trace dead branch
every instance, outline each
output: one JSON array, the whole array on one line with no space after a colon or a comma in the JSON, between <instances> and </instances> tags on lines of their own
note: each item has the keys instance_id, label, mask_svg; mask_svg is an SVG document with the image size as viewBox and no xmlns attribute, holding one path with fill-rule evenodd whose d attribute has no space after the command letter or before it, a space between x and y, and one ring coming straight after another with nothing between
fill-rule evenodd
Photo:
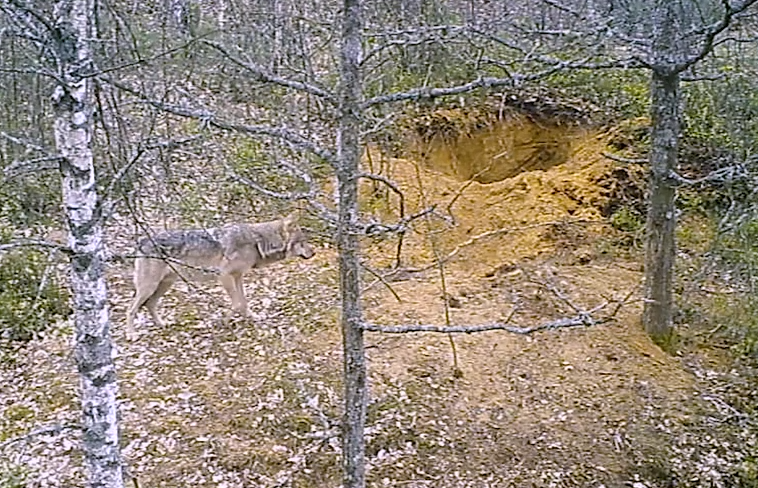
<instances>
[{"instance_id":1,"label":"dead branch","mask_svg":"<svg viewBox=\"0 0 758 488\"><path fill-rule=\"evenodd\" d=\"M460 325L454 326L446 326L427 324L396 326L386 326L368 323L362 324L362 328L367 331L386 333L410 333L414 332L453 333L463 333L467 334L490 331L499 330L521 335L527 335L544 330L598 325L612 321L615 317L611 314L594 319L593 314L607 307L611 302L606 302L590 310L582 312L573 317L560 319L528 327L513 326L506 323L493 323L469 326Z\"/></svg>"},{"instance_id":2,"label":"dead branch","mask_svg":"<svg viewBox=\"0 0 758 488\"><path fill-rule=\"evenodd\" d=\"M678 74L683 72L703 59L713 50L717 37L729 27L735 17L746 10L758 1L758 0L742 0L734 5L728 0L722 0L721 2L724 9L722 16L718 21L702 29L699 33L704 34L704 38L702 44L698 53L679 63L674 67L673 71Z\"/></svg>"},{"instance_id":3,"label":"dead branch","mask_svg":"<svg viewBox=\"0 0 758 488\"><path fill-rule=\"evenodd\" d=\"M373 236L380 235L386 233L402 233L407 232L408 226L411 222L434 212L436 205L432 205L400 220L394 224L385 224L377 222L372 222L368 224L356 224L362 234Z\"/></svg>"},{"instance_id":4,"label":"dead branch","mask_svg":"<svg viewBox=\"0 0 758 488\"><path fill-rule=\"evenodd\" d=\"M286 142L294 148L312 153L329 164L333 167L337 167L337 158L335 154L296 132L285 127L278 127L263 125L251 125L231 122L218 118L214 112L207 110L174 105L155 100L138 90L109 78L103 77L102 79L111 85L135 96L142 102L162 111L179 116L198 120L207 126L214 127L223 130L254 135L266 136Z\"/></svg>"},{"instance_id":5,"label":"dead branch","mask_svg":"<svg viewBox=\"0 0 758 488\"><path fill-rule=\"evenodd\" d=\"M718 183L731 182L744 179L749 179L751 175L744 164L737 164L715 170L700 178L692 179L687 178L679 174L673 170L669 172L669 182L675 186L689 186L707 183Z\"/></svg>"},{"instance_id":6,"label":"dead branch","mask_svg":"<svg viewBox=\"0 0 758 488\"><path fill-rule=\"evenodd\" d=\"M56 250L62 252L67 255L72 255L73 251L68 246L48 241L40 240L35 240L22 240L4 244L0 244L0 253L17 248L28 247L41 247Z\"/></svg>"},{"instance_id":7,"label":"dead branch","mask_svg":"<svg viewBox=\"0 0 758 488\"><path fill-rule=\"evenodd\" d=\"M539 285L546 289L554 295L559 301L563 303L567 306L574 312L578 314L582 314L580 307L576 306L555 284L550 281L546 280L540 280L535 278L529 277L529 281Z\"/></svg>"},{"instance_id":8,"label":"dead branch","mask_svg":"<svg viewBox=\"0 0 758 488\"><path fill-rule=\"evenodd\" d=\"M233 179L264 195L282 200L293 201L303 200L307 202L315 211L321 219L331 225L336 226L337 219L337 215L325 205L319 201L320 190L318 188L311 175L294 164L280 159L277 164L287 169L297 177L303 180L308 188L308 192L282 192L269 189L254 181L240 175L228 166L227 171L228 175Z\"/></svg>"},{"instance_id":9,"label":"dead branch","mask_svg":"<svg viewBox=\"0 0 758 488\"><path fill-rule=\"evenodd\" d=\"M399 295L394 289L388 281L379 273L368 266L365 262L361 262L360 264L364 269L377 278L377 281L382 283L390 292L394 296L398 302L402 303L403 301ZM366 289L370 288L371 284L368 288Z\"/></svg>"},{"instance_id":10,"label":"dead branch","mask_svg":"<svg viewBox=\"0 0 758 488\"><path fill-rule=\"evenodd\" d=\"M49 156L44 157L26 160L14 161L3 169L3 181L5 181L30 174L59 169L60 156Z\"/></svg>"},{"instance_id":11,"label":"dead branch","mask_svg":"<svg viewBox=\"0 0 758 488\"><path fill-rule=\"evenodd\" d=\"M487 166L476 173L472 176L463 184L460 187L455 193L447 205L446 210L448 214L453 220L455 224L455 217L452 212L452 208L457 201L463 194L464 191L475 183L477 178L485 173L491 169L494 163L494 158Z\"/></svg>"},{"instance_id":12,"label":"dead branch","mask_svg":"<svg viewBox=\"0 0 758 488\"><path fill-rule=\"evenodd\" d=\"M395 183L388 178L381 175L374 174L368 173L360 173L357 178L371 179L369 180L380 182L387 186L391 190L398 196L399 200L399 209L400 217L402 220L405 216L405 197L403 193Z\"/></svg>"},{"instance_id":13,"label":"dead branch","mask_svg":"<svg viewBox=\"0 0 758 488\"><path fill-rule=\"evenodd\" d=\"M3 131L0 131L0 137L1 137L13 143L24 147L30 150L40 152L45 154L49 156L53 156L50 151L39 144L30 141L20 137L9 134Z\"/></svg>"},{"instance_id":14,"label":"dead branch","mask_svg":"<svg viewBox=\"0 0 758 488\"><path fill-rule=\"evenodd\" d=\"M369 173L361 173L357 177L368 179L382 183L392 190L398 197L399 201L399 217L401 221L405 218L405 197L403 193L396 184L389 179L383 176ZM403 228L396 231L398 235L398 241L396 251L396 256L394 268L398 269L401 265L401 257L403 244L406 230Z\"/></svg>"},{"instance_id":15,"label":"dead branch","mask_svg":"<svg viewBox=\"0 0 758 488\"><path fill-rule=\"evenodd\" d=\"M373 34L372 37L380 37L384 39L381 43L367 52L361 61L361 65L365 65L369 60L385 50L395 47L413 47L442 42L446 40L450 40L465 34L469 29L464 26L451 26L442 27L436 25L435 28L418 29L392 32L383 34Z\"/></svg>"},{"instance_id":16,"label":"dead branch","mask_svg":"<svg viewBox=\"0 0 758 488\"><path fill-rule=\"evenodd\" d=\"M41 427L33 430L23 435L4 440L0 445L0 450L12 444L29 440L34 437L42 435L57 434L67 430L80 430L81 426L77 424L57 424L49 426Z\"/></svg>"},{"instance_id":17,"label":"dead branch","mask_svg":"<svg viewBox=\"0 0 758 488\"><path fill-rule=\"evenodd\" d=\"M407 91L378 96L366 100L362 105L364 109L375 105L405 101L418 101L466 93L483 88L494 88L514 85L514 78L480 77L470 82L455 86L444 88L433 88L423 87Z\"/></svg>"},{"instance_id":18,"label":"dead branch","mask_svg":"<svg viewBox=\"0 0 758 488\"><path fill-rule=\"evenodd\" d=\"M644 158L627 158L615 155L610 153L602 152L602 156L613 161L619 162L625 164L643 164L648 162L648 159Z\"/></svg>"},{"instance_id":19,"label":"dead branch","mask_svg":"<svg viewBox=\"0 0 758 488\"><path fill-rule=\"evenodd\" d=\"M255 76L258 81L275 84L283 87L292 89L303 92L323 98L333 105L337 106L337 99L333 94L317 86L304 82L292 80L272 74L260 66L252 62L243 60L232 54L224 46L212 41L205 40L200 42L205 44L221 53L227 59L246 70Z\"/></svg>"}]
</instances>

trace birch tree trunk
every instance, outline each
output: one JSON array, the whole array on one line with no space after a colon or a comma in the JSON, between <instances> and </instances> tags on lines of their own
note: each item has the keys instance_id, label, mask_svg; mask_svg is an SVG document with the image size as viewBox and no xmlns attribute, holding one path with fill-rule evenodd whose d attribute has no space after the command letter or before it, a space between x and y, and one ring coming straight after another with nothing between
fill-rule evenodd
<instances>
[{"instance_id":1,"label":"birch tree trunk","mask_svg":"<svg viewBox=\"0 0 758 488\"><path fill-rule=\"evenodd\" d=\"M657 0L654 16L653 63L651 86L651 117L650 190L647 222L643 324L647 332L656 343L665 346L669 344L672 334L672 292L673 270L675 258L676 194L671 175L677 168L680 127L679 115L680 107L680 81L677 63L677 4L669 0Z\"/></svg>"},{"instance_id":2,"label":"birch tree trunk","mask_svg":"<svg viewBox=\"0 0 758 488\"><path fill-rule=\"evenodd\" d=\"M362 84L360 74L362 21L361 0L345 0L340 53L340 116L337 142L339 166L337 170L339 193L339 217L338 242L342 308L341 325L343 336L345 396L345 409L343 423L343 463L345 488L361 488L365 486L365 455L364 434L367 394L365 353L360 300L360 286L358 252L358 241L352 224L356 221L358 205L357 183L361 152L360 135Z\"/></svg>"},{"instance_id":3,"label":"birch tree trunk","mask_svg":"<svg viewBox=\"0 0 758 488\"><path fill-rule=\"evenodd\" d=\"M93 0L59 0L55 5L55 36L60 82L55 88L53 97L55 141L58 152L61 157L60 168L62 179L64 208L69 228L69 245L72 251L70 272L75 314L75 356L80 378L84 456L89 473L88 485L92 488L119 488L123 486L117 419L117 385L113 359L106 285L104 273L102 230L98 207L92 149L93 121L93 95L91 78L83 77L93 69L89 43L92 38L94 10Z\"/></svg>"}]
</instances>

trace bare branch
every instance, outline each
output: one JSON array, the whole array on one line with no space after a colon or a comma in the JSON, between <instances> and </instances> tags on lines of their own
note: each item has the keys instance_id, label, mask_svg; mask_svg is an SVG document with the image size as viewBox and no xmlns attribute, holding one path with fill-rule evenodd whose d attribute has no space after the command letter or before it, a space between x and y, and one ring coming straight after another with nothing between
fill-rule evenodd
<instances>
[{"instance_id":1,"label":"bare branch","mask_svg":"<svg viewBox=\"0 0 758 488\"><path fill-rule=\"evenodd\" d=\"M389 290L391 294L395 297L398 302L402 303L403 301L399 295L385 278L385 277L370 267L364 262L361 262L360 264L362 268L363 268L371 274Z\"/></svg>"},{"instance_id":2,"label":"bare branch","mask_svg":"<svg viewBox=\"0 0 758 488\"><path fill-rule=\"evenodd\" d=\"M687 186L705 183L720 182L730 182L742 179L750 179L750 174L746 167L742 164L738 164L715 170L703 177L695 179L690 179L683 176L674 171L669 172L669 181L676 186Z\"/></svg>"},{"instance_id":3,"label":"bare branch","mask_svg":"<svg viewBox=\"0 0 758 488\"><path fill-rule=\"evenodd\" d=\"M460 94L465 93L482 88L493 88L505 86L511 86L515 83L513 78L480 77L470 82L456 86L444 88L420 88L408 91L378 96L367 100L363 103L363 107L367 108L378 104L393 103L404 101L416 101Z\"/></svg>"},{"instance_id":4,"label":"bare branch","mask_svg":"<svg viewBox=\"0 0 758 488\"><path fill-rule=\"evenodd\" d=\"M0 253L18 248L27 247L42 247L60 251L68 255L74 254L70 247L57 243L41 240L21 240L4 244L0 244Z\"/></svg>"},{"instance_id":5,"label":"bare branch","mask_svg":"<svg viewBox=\"0 0 758 488\"><path fill-rule=\"evenodd\" d=\"M303 136L285 127L258 126L228 122L219 118L211 111L167 104L153 99L137 90L111 79L104 79L110 84L139 98L142 102L168 113L201 121L205 125L215 127L219 129L253 135L261 135L284 141L297 149L307 151L324 160L335 168L337 164L337 158L332 152L320 146Z\"/></svg>"},{"instance_id":6,"label":"bare branch","mask_svg":"<svg viewBox=\"0 0 758 488\"><path fill-rule=\"evenodd\" d=\"M387 39L367 52L361 61L361 65L365 65L371 58L388 49L399 46L407 47L428 44L437 43L458 37L466 33L469 29L465 26L435 26L434 28L414 29L384 33L381 38ZM372 37L381 37L378 33L369 36ZM390 39L393 37L402 37L399 39Z\"/></svg>"},{"instance_id":7,"label":"bare branch","mask_svg":"<svg viewBox=\"0 0 758 488\"><path fill-rule=\"evenodd\" d=\"M36 436L54 434L58 434L66 430L80 430L82 426L75 424L56 424L51 426L41 427L33 430L23 435L4 440L0 445L0 450L12 444L28 440Z\"/></svg>"},{"instance_id":8,"label":"bare branch","mask_svg":"<svg viewBox=\"0 0 758 488\"><path fill-rule=\"evenodd\" d=\"M297 176L304 180L309 189L307 192L280 192L269 189L250 179L240 175L231 168L227 168L227 172L231 178L249 187L258 192L270 197L290 201L304 200L315 210L320 218L331 225L335 225L337 221L337 215L325 205L319 201L318 197L320 193L318 186L314 183L311 176L306 172L294 165L285 161L279 161L278 164L290 170Z\"/></svg>"},{"instance_id":9,"label":"bare branch","mask_svg":"<svg viewBox=\"0 0 758 488\"><path fill-rule=\"evenodd\" d=\"M405 216L405 198L403 193L396 184L389 179L381 175L374 174L368 173L362 173L358 175L358 178L370 179L371 180L383 183L385 185L397 195L399 199L399 209L400 217L402 220Z\"/></svg>"},{"instance_id":10,"label":"bare branch","mask_svg":"<svg viewBox=\"0 0 758 488\"><path fill-rule=\"evenodd\" d=\"M57 156L48 156L50 157L45 157L28 160L18 161L14 161L3 169L3 182L23 175L58 169L61 158Z\"/></svg>"},{"instance_id":11,"label":"bare branch","mask_svg":"<svg viewBox=\"0 0 758 488\"><path fill-rule=\"evenodd\" d=\"M52 22L41 14L35 10L29 7L19 0L6 0L13 6L32 18L38 23L43 25L50 35L54 32L54 27Z\"/></svg>"},{"instance_id":12,"label":"bare branch","mask_svg":"<svg viewBox=\"0 0 758 488\"><path fill-rule=\"evenodd\" d=\"M49 150L38 144L22 138L18 136L12 135L0 130L0 137L8 140L13 143L24 147L31 150L43 153L47 155L52 156L52 154Z\"/></svg>"},{"instance_id":13,"label":"bare branch","mask_svg":"<svg viewBox=\"0 0 758 488\"><path fill-rule=\"evenodd\" d=\"M432 205L400 220L394 224L385 224L377 222L372 222L368 224L359 224L361 233L371 236L386 233L402 233L406 232L410 223L411 222L434 212L436 206Z\"/></svg>"},{"instance_id":14,"label":"bare branch","mask_svg":"<svg viewBox=\"0 0 758 488\"><path fill-rule=\"evenodd\" d=\"M256 182L240 175L230 169L228 173L231 178L263 194L277 199L290 201L303 200L307 200L316 196L310 191L306 193L300 192L281 192L268 189Z\"/></svg>"},{"instance_id":15,"label":"bare branch","mask_svg":"<svg viewBox=\"0 0 758 488\"><path fill-rule=\"evenodd\" d=\"M674 69L674 73L680 73L704 59L713 49L717 36L726 30L731 24L735 16L743 12L756 3L757 0L744 0L743 2L732 5L729 0L722 0L724 11L723 15L720 20L705 29L705 37L699 52L683 62L678 64Z\"/></svg>"},{"instance_id":16,"label":"bare branch","mask_svg":"<svg viewBox=\"0 0 758 488\"><path fill-rule=\"evenodd\" d=\"M648 162L648 159L644 158L627 158L615 155L609 153L603 152L602 155L606 158L618 162L626 164L643 164Z\"/></svg>"},{"instance_id":17,"label":"bare branch","mask_svg":"<svg viewBox=\"0 0 758 488\"><path fill-rule=\"evenodd\" d=\"M267 71L262 67L249 61L245 61L232 54L223 46L215 42L206 40L201 42L218 51L225 57L232 62L250 72L261 82L271 83L288 88L303 92L323 98L333 105L337 106L337 99L333 94L317 86L308 83L292 80L272 74Z\"/></svg>"}]
</instances>

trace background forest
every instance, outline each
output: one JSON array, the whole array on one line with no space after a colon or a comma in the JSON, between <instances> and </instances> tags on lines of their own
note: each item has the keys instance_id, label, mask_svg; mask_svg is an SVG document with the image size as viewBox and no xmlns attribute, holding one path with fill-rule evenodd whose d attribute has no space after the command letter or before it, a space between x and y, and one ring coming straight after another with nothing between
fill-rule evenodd
<instances>
[{"instance_id":1,"label":"background forest","mask_svg":"<svg viewBox=\"0 0 758 488\"><path fill-rule=\"evenodd\" d=\"M304 1L248 0L0 0L0 487L332 487L758 487L758 159L758 7L750 0ZM228 299L218 284L180 281L163 300L164 328L140 313L137 337L126 337L125 314L133 295L132 276L136 241L165 229L208 229L230 223L271 221L295 211L317 251L314 259L283 262L251 272L246 284L251 316L230 316Z\"/></svg>"}]
</instances>

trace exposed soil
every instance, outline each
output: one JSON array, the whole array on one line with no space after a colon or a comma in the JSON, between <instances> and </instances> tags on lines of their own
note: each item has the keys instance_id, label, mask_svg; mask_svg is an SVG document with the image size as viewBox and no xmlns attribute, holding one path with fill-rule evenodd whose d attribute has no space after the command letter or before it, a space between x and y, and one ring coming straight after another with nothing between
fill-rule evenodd
<instances>
[{"instance_id":1,"label":"exposed soil","mask_svg":"<svg viewBox=\"0 0 758 488\"><path fill-rule=\"evenodd\" d=\"M371 392L368 429L369 487L603 487L733 486L750 449L721 427L731 422L706 390L708 384L678 357L665 354L649 341L638 324L641 268L638 254L612 248L614 233L603 216L617 192L614 162L602 156L613 134L575 126L542 127L515 115L464 133L428 138L420 158L418 140L408 145L419 158L389 159L372 149L365 162L396 181L405 194L407 215L435 203L442 218L419 219L406 239L402 266L427 270L389 275L385 286L366 273L365 313L371 321L387 324L444 324L446 306L452 324L469 325L508 320L522 327L570 316L613 299L629 298L612 322L581 328L547 330L527 337L500 331L451 337L440 334L367 335ZM340 485L338 424L341 406L341 358L334 251L323 248L314 260L276 265L247 280L253 317L230 322L221 319L228 305L220 287L179 285L163 300L167 327L161 330L141 316L141 340L126 342L123 332L124 310L131 296L130 266L114 268L109 275L122 398L124 453L132 473L144 487L335 487ZM76 420L75 376L68 343L70 324L61 324L46 337L32 343L16 363L3 365L2 433L6 439L40 425ZM8 463L25 466L29 486L70 486L82 483L74 436L64 433L2 447ZM363 210L396 219L398 199L379 185L364 184ZM396 240L365 242L364 251L372 267L386 271L394 264ZM127 250L129 229L112 229L114 251ZM452 254L444 269L447 296L443 292L434 257Z\"/></svg>"}]
</instances>

